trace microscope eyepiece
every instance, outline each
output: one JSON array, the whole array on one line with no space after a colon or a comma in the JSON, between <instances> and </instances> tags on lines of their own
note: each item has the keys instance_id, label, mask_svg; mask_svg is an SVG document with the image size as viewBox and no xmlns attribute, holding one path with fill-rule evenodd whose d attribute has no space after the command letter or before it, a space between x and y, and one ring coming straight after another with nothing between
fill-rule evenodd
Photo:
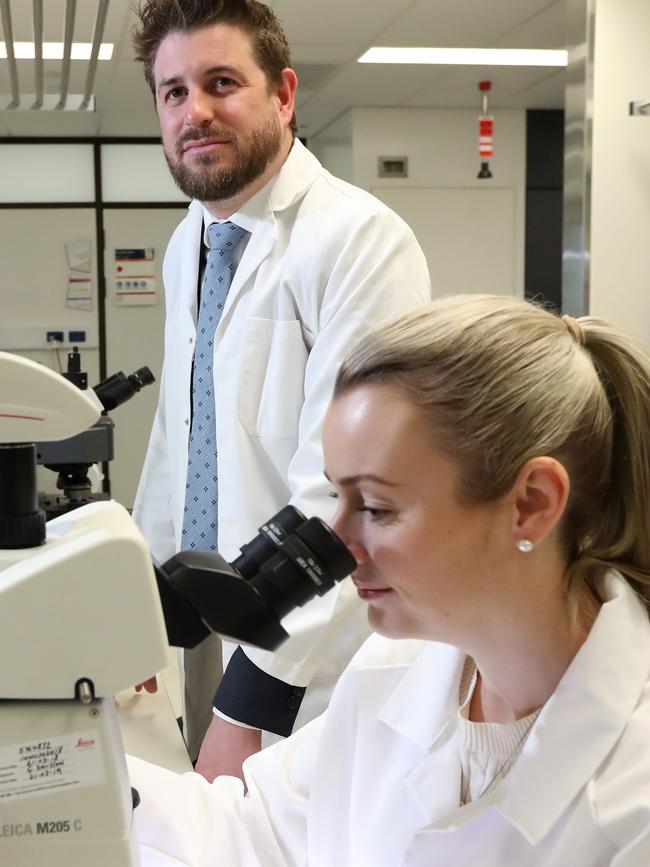
<instances>
[{"instance_id":1,"label":"microscope eyepiece","mask_svg":"<svg viewBox=\"0 0 650 867\"><path fill-rule=\"evenodd\" d=\"M317 595L321 596L334 587L335 583L350 574L356 566L353 556L328 526L317 517L305 521L292 533L286 537L276 553L263 564L251 582L259 594L280 619L296 607L303 605Z\"/></svg>"},{"instance_id":2,"label":"microscope eyepiece","mask_svg":"<svg viewBox=\"0 0 650 867\"><path fill-rule=\"evenodd\" d=\"M258 534L252 541L240 547L241 555L233 561L232 566L245 578L252 578L270 557L274 555L281 545L286 541L287 537L306 522L305 516L295 507L287 506L259 528Z\"/></svg>"},{"instance_id":3,"label":"microscope eyepiece","mask_svg":"<svg viewBox=\"0 0 650 867\"><path fill-rule=\"evenodd\" d=\"M127 377L121 370L94 386L94 391L106 411L110 411L128 400L145 386L154 382L155 378L148 367L142 367Z\"/></svg>"},{"instance_id":4,"label":"microscope eyepiece","mask_svg":"<svg viewBox=\"0 0 650 867\"><path fill-rule=\"evenodd\" d=\"M280 621L285 615L318 595L322 596L355 569L356 561L344 544L320 518L306 519L295 507L287 506L261 527L253 541L241 547L241 555L229 564L217 552L182 551L156 571L170 645L194 648L211 630L223 636L270 650L279 646L288 636Z\"/></svg>"},{"instance_id":5,"label":"microscope eyepiece","mask_svg":"<svg viewBox=\"0 0 650 867\"><path fill-rule=\"evenodd\" d=\"M137 393L141 388L154 382L155 378L150 369L146 366L140 368L130 375L127 378Z\"/></svg>"}]
</instances>

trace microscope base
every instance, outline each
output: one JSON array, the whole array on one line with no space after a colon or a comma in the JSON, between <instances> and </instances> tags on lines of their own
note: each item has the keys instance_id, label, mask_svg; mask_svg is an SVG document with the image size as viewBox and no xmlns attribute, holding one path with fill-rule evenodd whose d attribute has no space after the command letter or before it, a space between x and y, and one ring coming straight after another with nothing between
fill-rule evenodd
<instances>
[{"instance_id":1,"label":"microscope base","mask_svg":"<svg viewBox=\"0 0 650 867\"><path fill-rule=\"evenodd\" d=\"M99 699L86 704L76 701L1 701L0 718L0 864L16 867L67 867L74 865L92 865L96 867L138 867L140 860L134 831L132 797L113 699Z\"/></svg>"}]
</instances>

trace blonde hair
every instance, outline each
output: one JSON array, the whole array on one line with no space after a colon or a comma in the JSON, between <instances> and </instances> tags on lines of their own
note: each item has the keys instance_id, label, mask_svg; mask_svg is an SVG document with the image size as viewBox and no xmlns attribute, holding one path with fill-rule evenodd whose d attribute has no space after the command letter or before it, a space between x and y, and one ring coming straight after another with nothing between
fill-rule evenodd
<instances>
[{"instance_id":1,"label":"blonde hair","mask_svg":"<svg viewBox=\"0 0 650 867\"><path fill-rule=\"evenodd\" d=\"M618 568L650 607L650 360L624 336L598 317L560 318L529 302L502 296L469 295L444 298L367 336L345 360L335 384L335 397L360 384L389 384L398 387L430 418L433 440L459 468L459 498L466 503L490 502L509 491L525 462L542 455L556 457L568 471L572 486L559 533L567 557L567 593L576 606L603 567Z\"/></svg>"}]
</instances>

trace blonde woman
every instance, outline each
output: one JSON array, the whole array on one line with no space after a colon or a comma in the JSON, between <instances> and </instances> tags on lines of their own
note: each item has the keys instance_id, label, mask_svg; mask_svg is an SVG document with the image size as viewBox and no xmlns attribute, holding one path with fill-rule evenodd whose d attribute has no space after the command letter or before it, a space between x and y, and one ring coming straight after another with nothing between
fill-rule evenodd
<instances>
[{"instance_id":1,"label":"blonde woman","mask_svg":"<svg viewBox=\"0 0 650 867\"><path fill-rule=\"evenodd\" d=\"M442 300L365 338L340 370L324 433L326 467L339 507L333 527L355 555L358 566L353 578L376 633L359 652L338 685L327 713L288 740L246 762L247 795L233 778L219 777L211 787L194 774L181 778L134 761L131 778L143 797L138 812L144 864L346 867L534 867L640 867L650 862L650 362L629 341L601 320L560 318L521 300L471 295Z\"/></svg>"}]
</instances>

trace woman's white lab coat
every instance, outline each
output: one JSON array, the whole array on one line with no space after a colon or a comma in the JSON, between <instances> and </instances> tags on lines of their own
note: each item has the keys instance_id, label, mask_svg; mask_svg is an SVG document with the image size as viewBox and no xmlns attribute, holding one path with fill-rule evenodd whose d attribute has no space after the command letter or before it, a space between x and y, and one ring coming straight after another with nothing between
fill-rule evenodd
<instances>
[{"instance_id":1,"label":"woman's white lab coat","mask_svg":"<svg viewBox=\"0 0 650 867\"><path fill-rule=\"evenodd\" d=\"M426 303L431 296L426 260L409 227L377 199L327 173L313 155L297 140L277 176L230 218L251 233L235 274L215 336L213 361L219 484L218 551L232 561L263 524L290 501L309 515L331 516L333 505L323 471L321 428L339 364L361 336L385 320ZM165 356L159 403L133 514L157 560L163 562L179 550L184 510L190 418L190 387L196 325L196 300L204 208L195 201L170 241L163 267L166 298ZM353 587L346 581L329 594L294 612L284 623L293 637L274 654L246 647L246 654L262 669L280 680L302 686L317 678L338 676L369 632Z\"/></svg>"},{"instance_id":2,"label":"woman's white lab coat","mask_svg":"<svg viewBox=\"0 0 650 867\"><path fill-rule=\"evenodd\" d=\"M224 776L211 785L195 774L177 775L130 759L131 780L143 799L136 813L144 867L299 867L606 867L647 867L650 861L650 624L645 607L616 572L603 580L604 603L589 636L541 712L516 763L507 776L478 801L459 807L461 765L455 727L464 654L448 645L370 638L339 682L327 712L287 740L262 752L244 764L250 794L244 798L240 782Z\"/></svg>"}]
</instances>

